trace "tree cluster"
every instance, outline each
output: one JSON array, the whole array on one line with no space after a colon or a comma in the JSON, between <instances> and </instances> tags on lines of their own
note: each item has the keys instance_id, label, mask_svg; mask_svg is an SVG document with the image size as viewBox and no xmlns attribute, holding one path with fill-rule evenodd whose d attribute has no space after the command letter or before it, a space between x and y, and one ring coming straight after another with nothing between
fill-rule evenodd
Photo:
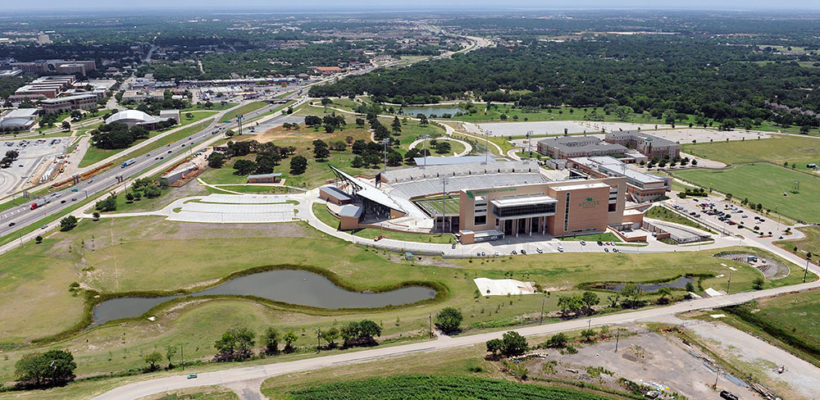
<instances>
[{"instance_id":1,"label":"tree cluster","mask_svg":"<svg viewBox=\"0 0 820 400\"><path fill-rule=\"evenodd\" d=\"M502 339L492 339L486 342L487 351L491 353L493 357L496 357L499 353L507 357L521 355L528 349L528 344L525 338L516 332L514 331L509 331L503 334Z\"/></svg>"},{"instance_id":2,"label":"tree cluster","mask_svg":"<svg viewBox=\"0 0 820 400\"><path fill-rule=\"evenodd\" d=\"M71 352L66 350L50 350L44 353L30 353L25 355L15 363L15 375L18 386L25 388L45 388L58 386L62 386L74 380L75 376L74 371L77 366Z\"/></svg>"},{"instance_id":3,"label":"tree cluster","mask_svg":"<svg viewBox=\"0 0 820 400\"><path fill-rule=\"evenodd\" d=\"M121 123L110 123L112 124L103 125L91 132L91 141L94 146L103 149L118 149L130 147L136 141L142 139L147 139L149 136L149 131L144 127L137 125L130 128L126 125Z\"/></svg>"}]
</instances>

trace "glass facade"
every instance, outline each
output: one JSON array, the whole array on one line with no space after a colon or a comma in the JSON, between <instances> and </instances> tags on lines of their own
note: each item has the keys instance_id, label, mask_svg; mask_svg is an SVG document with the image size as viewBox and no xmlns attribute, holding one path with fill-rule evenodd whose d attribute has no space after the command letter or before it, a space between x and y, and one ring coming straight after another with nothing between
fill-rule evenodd
<instances>
[{"instance_id":1,"label":"glass facade","mask_svg":"<svg viewBox=\"0 0 820 400\"><path fill-rule=\"evenodd\" d=\"M519 216L523 216L537 214L545 214L554 213L556 209L556 202L550 202L548 203L544 203L520 205L503 207L494 206L494 214L499 218L511 218Z\"/></svg>"}]
</instances>

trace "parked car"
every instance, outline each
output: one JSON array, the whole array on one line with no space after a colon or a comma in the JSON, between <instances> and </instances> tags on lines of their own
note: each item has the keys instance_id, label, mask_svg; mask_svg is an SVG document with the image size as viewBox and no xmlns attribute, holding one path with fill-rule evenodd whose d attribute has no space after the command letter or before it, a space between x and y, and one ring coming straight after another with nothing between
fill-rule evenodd
<instances>
[{"instance_id":1,"label":"parked car","mask_svg":"<svg viewBox=\"0 0 820 400\"><path fill-rule=\"evenodd\" d=\"M536 248L537 253L541 254L542 252L543 254L543 250L539 247Z\"/></svg>"},{"instance_id":2,"label":"parked car","mask_svg":"<svg viewBox=\"0 0 820 400\"><path fill-rule=\"evenodd\" d=\"M581 240L580 243L583 247L584 246L586 245L586 242L583 240Z\"/></svg>"},{"instance_id":3,"label":"parked car","mask_svg":"<svg viewBox=\"0 0 820 400\"><path fill-rule=\"evenodd\" d=\"M727 400L738 400L738 397L735 395L727 391L724 390L720 392L720 397Z\"/></svg>"},{"instance_id":4,"label":"parked car","mask_svg":"<svg viewBox=\"0 0 820 400\"><path fill-rule=\"evenodd\" d=\"M564 252L564 250L562 246L558 246L557 249L560 252Z\"/></svg>"}]
</instances>

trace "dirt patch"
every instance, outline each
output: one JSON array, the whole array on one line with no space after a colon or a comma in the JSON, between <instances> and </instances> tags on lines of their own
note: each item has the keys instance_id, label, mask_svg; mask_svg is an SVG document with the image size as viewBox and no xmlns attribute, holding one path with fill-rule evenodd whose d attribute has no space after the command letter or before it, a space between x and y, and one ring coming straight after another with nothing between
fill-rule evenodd
<instances>
[{"instance_id":1,"label":"dirt patch","mask_svg":"<svg viewBox=\"0 0 820 400\"><path fill-rule=\"evenodd\" d=\"M691 353L696 351L674 336L648 332L632 327L632 336L621 336L618 345L618 353L615 352L615 340L611 339L593 344L574 344L578 351L575 355L551 349L542 352L539 357L523 362L533 378L562 379L587 382L619 390L625 390L618 381L622 378L657 389L664 388L666 392L676 392L692 399L707 399L718 398L719 390L727 390L744 399L760 398L748 389L723 379L719 380L717 392L710 387L714 383L715 373L706 366L702 360Z\"/></svg>"},{"instance_id":2,"label":"dirt patch","mask_svg":"<svg viewBox=\"0 0 820 400\"><path fill-rule=\"evenodd\" d=\"M735 261L749 265L759 270L767 279L774 280L785 278L789 275L790 269L782 263L773 259L766 259L753 254L737 253L739 254L728 254L720 256L719 258Z\"/></svg>"}]
</instances>

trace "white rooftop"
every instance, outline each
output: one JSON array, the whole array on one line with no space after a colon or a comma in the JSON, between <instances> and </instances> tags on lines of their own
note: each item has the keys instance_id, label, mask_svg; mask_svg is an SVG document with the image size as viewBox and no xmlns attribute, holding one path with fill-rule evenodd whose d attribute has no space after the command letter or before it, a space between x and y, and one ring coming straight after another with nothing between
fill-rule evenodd
<instances>
[{"instance_id":1,"label":"white rooftop","mask_svg":"<svg viewBox=\"0 0 820 400\"><path fill-rule=\"evenodd\" d=\"M527 196L511 197L494 200L491 202L498 207L505 207L526 205L535 204L541 204L546 203L557 202L557 200L549 196L545 195L535 195L533 196Z\"/></svg>"}]
</instances>

